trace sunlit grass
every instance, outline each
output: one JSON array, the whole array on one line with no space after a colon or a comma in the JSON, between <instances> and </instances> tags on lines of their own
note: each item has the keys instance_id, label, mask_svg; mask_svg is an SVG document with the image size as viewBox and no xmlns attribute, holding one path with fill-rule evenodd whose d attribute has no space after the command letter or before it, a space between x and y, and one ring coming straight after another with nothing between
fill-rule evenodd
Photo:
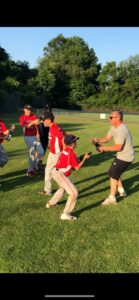
<instances>
[{"instance_id":1,"label":"sunlit grass","mask_svg":"<svg viewBox=\"0 0 139 300\"><path fill-rule=\"evenodd\" d=\"M4 168L0 170L0 180L3 184L0 190L0 262L0 273L32 273L36 272L41 273L108 273L139 272L139 232L138 228L139 208L139 143L138 124L136 121L136 116L126 116L126 121L132 133L133 137L136 155L135 161L123 175L123 183L128 195L125 199L118 198L118 205L105 207L101 206L101 202L106 198L109 193L109 179L107 173L114 154L110 153L100 154L96 152L90 141L92 136L101 136L106 133L109 127L109 120L101 120L96 116L93 120L93 114L88 118L76 119L69 115L56 115L56 121L67 131L75 134L80 137L76 150L77 156L92 150L93 156L84 165L79 172L73 172L71 177L79 191L78 201L75 208L75 212L78 217L78 221L72 222L64 221L60 220L60 215L64 207L67 196L65 195L58 206L50 210L45 208L45 204L50 197L38 195L38 191L43 188L44 173L42 173L36 178L29 178L26 176L27 164L27 150L23 140L21 129L18 125L18 119L12 120L11 115L7 116L7 120L9 124L17 121L17 129L11 142L5 142L4 146L7 151L9 159L8 163ZM57 186L53 181L53 190L56 190ZM45 162L47 157L46 152Z\"/></svg>"}]
</instances>

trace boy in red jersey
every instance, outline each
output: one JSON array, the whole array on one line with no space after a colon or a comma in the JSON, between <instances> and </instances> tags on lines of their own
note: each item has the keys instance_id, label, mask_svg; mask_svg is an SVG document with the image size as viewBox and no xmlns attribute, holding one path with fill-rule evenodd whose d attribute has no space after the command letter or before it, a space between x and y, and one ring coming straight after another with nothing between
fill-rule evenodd
<instances>
[{"instance_id":1,"label":"boy in red jersey","mask_svg":"<svg viewBox=\"0 0 139 300\"><path fill-rule=\"evenodd\" d=\"M27 103L24 107L24 114L20 116L19 120L20 122L20 124L23 128L23 133L25 142L29 150L29 165L27 173L28 176L35 176L36 174L37 165L44 155L45 154L41 144L38 138L39 136L37 128L37 125L41 124L40 123L40 122L37 118L32 112L32 107L28 104Z\"/></svg>"},{"instance_id":2,"label":"boy in red jersey","mask_svg":"<svg viewBox=\"0 0 139 300\"><path fill-rule=\"evenodd\" d=\"M49 127L49 137L48 135L49 141L49 149L50 151L47 160L45 171L45 179L44 190L39 192L39 194L44 195L51 195L51 190L52 170L56 163L63 148L63 142L64 132L54 121L54 116L52 112L45 112L44 115L41 116L42 120L43 120L44 126Z\"/></svg>"},{"instance_id":3,"label":"boy in red jersey","mask_svg":"<svg viewBox=\"0 0 139 300\"><path fill-rule=\"evenodd\" d=\"M51 199L46 205L46 209L56 205L57 203L62 197L65 191L67 192L68 196L68 198L64 209L62 214L60 218L63 220L75 220L78 218L71 214L75 206L78 193L77 189L73 183L71 181L69 177L69 176L74 168L77 172L79 170L85 161L87 159L91 156L90 155L86 153L83 158L79 163L78 159L75 154L73 149L76 147L76 141L80 138L73 135L65 135L64 140L64 148L60 155L58 160L55 166L52 171L52 178L56 181L59 186L59 188Z\"/></svg>"},{"instance_id":4,"label":"boy in red jersey","mask_svg":"<svg viewBox=\"0 0 139 300\"><path fill-rule=\"evenodd\" d=\"M7 129L3 121L4 120L0 120L0 167L2 168L8 161L7 153L6 152L3 146L1 145L4 140L5 139L10 140L10 138L9 138L13 131L14 131L15 127L15 125L13 124L10 129Z\"/></svg>"}]
</instances>

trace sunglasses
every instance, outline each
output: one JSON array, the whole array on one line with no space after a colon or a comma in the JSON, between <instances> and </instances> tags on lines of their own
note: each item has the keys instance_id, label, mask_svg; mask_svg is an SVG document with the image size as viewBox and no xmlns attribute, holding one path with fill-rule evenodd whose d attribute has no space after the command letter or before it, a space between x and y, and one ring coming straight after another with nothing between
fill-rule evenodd
<instances>
[{"instance_id":1,"label":"sunglasses","mask_svg":"<svg viewBox=\"0 0 139 300\"><path fill-rule=\"evenodd\" d=\"M110 116L109 119L117 118L118 117L114 117Z\"/></svg>"}]
</instances>

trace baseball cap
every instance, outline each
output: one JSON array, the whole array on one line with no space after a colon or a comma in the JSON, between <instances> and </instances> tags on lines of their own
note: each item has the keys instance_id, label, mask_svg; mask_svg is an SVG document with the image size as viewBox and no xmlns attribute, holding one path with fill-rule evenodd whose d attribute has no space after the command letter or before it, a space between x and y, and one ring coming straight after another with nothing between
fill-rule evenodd
<instances>
[{"instance_id":1,"label":"baseball cap","mask_svg":"<svg viewBox=\"0 0 139 300\"><path fill-rule=\"evenodd\" d=\"M46 104L43 109L43 113L47 112L51 112L52 110L49 104Z\"/></svg>"},{"instance_id":2,"label":"baseball cap","mask_svg":"<svg viewBox=\"0 0 139 300\"><path fill-rule=\"evenodd\" d=\"M80 138L73 135L65 135L64 139L64 143L69 145L70 144L74 143L75 142Z\"/></svg>"},{"instance_id":3,"label":"baseball cap","mask_svg":"<svg viewBox=\"0 0 139 300\"><path fill-rule=\"evenodd\" d=\"M45 111L44 114L41 115L41 120L43 120L43 121L47 119L53 119L54 117L53 113L49 111Z\"/></svg>"},{"instance_id":4,"label":"baseball cap","mask_svg":"<svg viewBox=\"0 0 139 300\"><path fill-rule=\"evenodd\" d=\"M46 109L50 107L49 104L47 104L44 106L44 110L46 107Z\"/></svg>"},{"instance_id":5,"label":"baseball cap","mask_svg":"<svg viewBox=\"0 0 139 300\"><path fill-rule=\"evenodd\" d=\"M32 110L32 106L28 104L27 103L24 107L24 109L27 109L31 111Z\"/></svg>"}]
</instances>

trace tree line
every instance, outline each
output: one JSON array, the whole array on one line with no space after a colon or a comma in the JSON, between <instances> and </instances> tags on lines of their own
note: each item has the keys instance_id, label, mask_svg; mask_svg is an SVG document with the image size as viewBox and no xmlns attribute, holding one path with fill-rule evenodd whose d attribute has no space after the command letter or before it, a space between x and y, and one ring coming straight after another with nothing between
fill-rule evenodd
<instances>
[{"instance_id":1,"label":"tree line","mask_svg":"<svg viewBox=\"0 0 139 300\"><path fill-rule=\"evenodd\" d=\"M26 103L30 103L34 107L42 108L47 103L51 103L52 107L58 108L73 109L92 110L96 109L123 108L138 110L139 104L139 55L132 56L127 59L122 61L117 65L115 61L108 62L102 67L93 49L88 46L83 39L77 36L66 38L61 34L48 42L47 46L43 48L44 54L39 60L36 68L30 68L28 62L17 61L13 61L4 48L0 47L0 105L1 109L16 109L22 107Z\"/></svg>"}]
</instances>

